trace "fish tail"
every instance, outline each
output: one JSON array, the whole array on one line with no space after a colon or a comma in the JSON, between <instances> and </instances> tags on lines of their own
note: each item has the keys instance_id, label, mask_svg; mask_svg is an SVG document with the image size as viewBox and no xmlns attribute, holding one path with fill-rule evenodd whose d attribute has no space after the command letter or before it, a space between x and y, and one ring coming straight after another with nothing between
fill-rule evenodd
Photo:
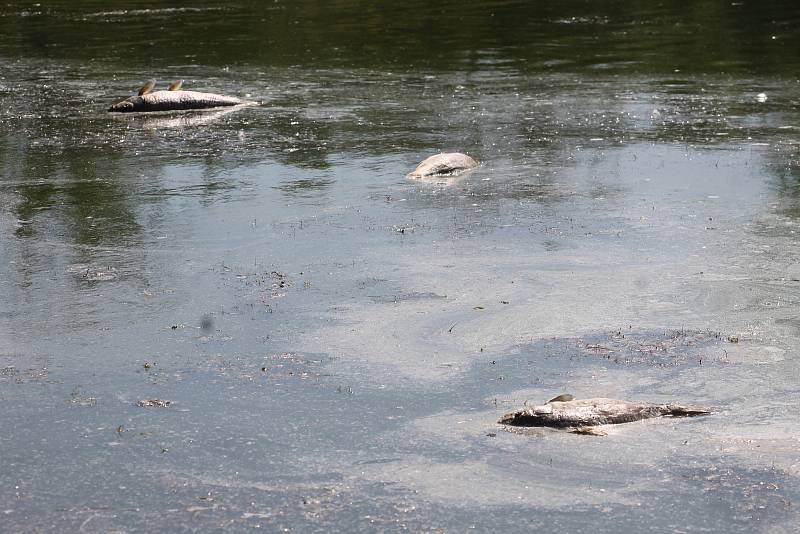
<instances>
[{"instance_id":1,"label":"fish tail","mask_svg":"<svg viewBox=\"0 0 800 534\"><path fill-rule=\"evenodd\" d=\"M712 413L709 408L699 405L680 405L675 404L671 405L668 405L669 415L676 416L692 416L707 415Z\"/></svg>"}]
</instances>

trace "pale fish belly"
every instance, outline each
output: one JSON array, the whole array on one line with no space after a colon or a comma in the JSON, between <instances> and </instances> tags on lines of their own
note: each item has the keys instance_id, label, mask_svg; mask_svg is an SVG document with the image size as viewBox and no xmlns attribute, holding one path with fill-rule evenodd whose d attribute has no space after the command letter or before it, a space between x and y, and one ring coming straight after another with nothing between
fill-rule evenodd
<instances>
[{"instance_id":1,"label":"pale fish belly","mask_svg":"<svg viewBox=\"0 0 800 534\"><path fill-rule=\"evenodd\" d=\"M438 176L455 175L474 168L479 164L474 159L467 155L462 153L441 153L427 158L423 161L412 171L407 175L416 178L420 178L432 176Z\"/></svg>"}]
</instances>

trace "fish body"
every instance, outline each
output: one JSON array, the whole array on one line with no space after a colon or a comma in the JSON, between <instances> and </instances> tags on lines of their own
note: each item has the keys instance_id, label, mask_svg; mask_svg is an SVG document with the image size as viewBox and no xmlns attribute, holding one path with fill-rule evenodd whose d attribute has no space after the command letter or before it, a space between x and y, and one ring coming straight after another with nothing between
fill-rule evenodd
<instances>
[{"instance_id":1,"label":"fish body","mask_svg":"<svg viewBox=\"0 0 800 534\"><path fill-rule=\"evenodd\" d=\"M513 426L570 428L591 427L601 425L625 423L662 416L694 416L711 414L710 409L696 405L668 404L657 404L642 402L632 402L603 398L582 399L578 400L567 395L559 397L570 397L570 400L552 400L540 406L534 406L506 414L498 423Z\"/></svg>"},{"instance_id":2,"label":"fish body","mask_svg":"<svg viewBox=\"0 0 800 534\"><path fill-rule=\"evenodd\" d=\"M478 164L474 159L467 155L462 153L442 153L429 157L421 162L408 176L415 178L423 178L433 176L439 176L456 175L468 170L475 168Z\"/></svg>"},{"instance_id":3,"label":"fish body","mask_svg":"<svg viewBox=\"0 0 800 534\"><path fill-rule=\"evenodd\" d=\"M113 105L109 108L109 112L151 112L210 108L224 106L233 106L245 103L238 98L203 92L183 90L161 90L163 91L147 92L141 95L132 96Z\"/></svg>"}]
</instances>

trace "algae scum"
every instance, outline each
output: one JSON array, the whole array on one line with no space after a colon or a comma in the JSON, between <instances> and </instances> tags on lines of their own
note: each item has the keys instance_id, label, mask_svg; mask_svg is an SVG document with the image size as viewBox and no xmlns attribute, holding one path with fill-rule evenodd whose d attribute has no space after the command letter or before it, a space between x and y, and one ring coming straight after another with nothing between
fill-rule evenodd
<instances>
[{"instance_id":1,"label":"algae scum","mask_svg":"<svg viewBox=\"0 0 800 534\"><path fill-rule=\"evenodd\" d=\"M191 7L136 1L121 10L86 1L0 5L0 492L0 532L374 531L624 532L793 531L798 523L800 412L798 217L800 213L800 20L793 2L680 3L366 2L193 3ZM711 406L708 417L651 419L604 427L604 437L581 436L547 428L505 429L496 422L503 415L560 395ZM185 80L184 87L256 103L242 108L119 116L106 110L148 80ZM410 180L405 174L437 152L464 152L481 164L470 172L435 180Z\"/></svg>"}]
</instances>

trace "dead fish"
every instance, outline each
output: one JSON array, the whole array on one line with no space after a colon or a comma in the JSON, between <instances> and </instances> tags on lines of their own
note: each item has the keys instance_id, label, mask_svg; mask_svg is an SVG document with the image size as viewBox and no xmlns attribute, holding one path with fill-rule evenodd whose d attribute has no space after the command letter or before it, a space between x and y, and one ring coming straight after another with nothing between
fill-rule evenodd
<instances>
[{"instance_id":1,"label":"dead fish","mask_svg":"<svg viewBox=\"0 0 800 534\"><path fill-rule=\"evenodd\" d=\"M506 414L500 419L499 423L512 426L571 428L580 433L596 433L587 427L631 422L661 416L694 416L711 414L711 410L705 406L676 404L657 404L642 402L632 402L604 398L576 399L571 395L564 393L540 406L534 406Z\"/></svg>"},{"instance_id":2,"label":"dead fish","mask_svg":"<svg viewBox=\"0 0 800 534\"><path fill-rule=\"evenodd\" d=\"M182 79L171 84L168 90L152 91L156 83L155 79L150 79L141 87L136 96L132 96L113 105L109 108L109 112L151 112L210 108L224 106L233 106L246 103L238 98L210 93L181 90Z\"/></svg>"},{"instance_id":3,"label":"dead fish","mask_svg":"<svg viewBox=\"0 0 800 534\"><path fill-rule=\"evenodd\" d=\"M462 153L441 153L430 157L421 162L416 168L407 175L410 177L417 178L421 178L433 176L453 176L472 169L479 165L474 159L467 155Z\"/></svg>"}]
</instances>

